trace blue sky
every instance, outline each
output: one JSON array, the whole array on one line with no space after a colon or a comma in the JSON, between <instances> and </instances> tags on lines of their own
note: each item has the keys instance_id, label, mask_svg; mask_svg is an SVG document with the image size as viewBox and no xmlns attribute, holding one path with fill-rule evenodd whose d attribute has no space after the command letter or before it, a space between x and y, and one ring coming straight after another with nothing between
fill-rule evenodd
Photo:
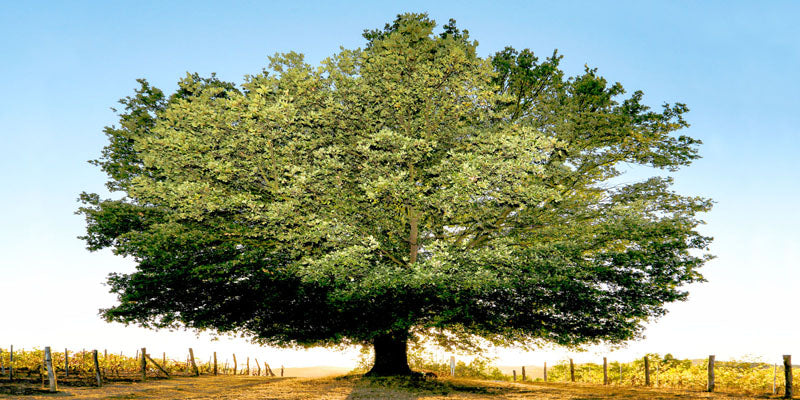
<instances>
[{"instance_id":1,"label":"blue sky","mask_svg":"<svg viewBox=\"0 0 800 400\"><path fill-rule=\"evenodd\" d=\"M112 108L118 99L131 94L138 77L170 92L187 70L239 82L245 74L259 73L273 52L302 51L313 64L343 47L361 47L363 28L378 28L402 11L427 12L441 24L453 17L480 42L479 52L486 56L510 44L519 49L527 47L544 57L557 48L565 57L562 65L569 74L579 73L586 63L630 91L642 89L649 105L680 101L690 106L688 134L704 141L701 160L675 175L678 192L714 198L717 203L702 231L717 238L711 251L718 256L703 271L710 282L692 287L690 301L670 306L671 313L648 327L647 338L613 354L624 359L655 351L693 358L715 353L722 360L750 353L771 360L792 352L800 355L800 320L783 316L794 308L797 298L800 214L795 206L800 190L800 81L795 77L800 69L800 3L715 1L435 2L137 2L7 2L0 6L0 174L0 299L19 304L5 311L0 326L0 346L104 347L113 350L178 346L246 348L293 360L295 364L346 363L347 356L321 351L302 355L248 346L238 341L209 342L188 334L127 329L99 321L96 310L114 301L102 284L107 272L131 270L132 263L105 253L88 253L78 238L84 226L80 216L73 215L80 191L103 191L104 175L85 161L97 157L105 142L102 127L116 122ZM519 363L563 356L563 351L555 349L540 353L500 352L502 362ZM599 348L583 355L590 358L606 349Z\"/></svg>"}]
</instances>

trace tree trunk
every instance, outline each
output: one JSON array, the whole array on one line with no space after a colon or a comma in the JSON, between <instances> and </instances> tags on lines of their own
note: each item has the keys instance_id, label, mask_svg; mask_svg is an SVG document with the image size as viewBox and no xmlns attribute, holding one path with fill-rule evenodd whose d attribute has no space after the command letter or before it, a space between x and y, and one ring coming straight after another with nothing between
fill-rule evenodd
<instances>
[{"instance_id":1,"label":"tree trunk","mask_svg":"<svg viewBox=\"0 0 800 400\"><path fill-rule=\"evenodd\" d=\"M413 375L407 360L407 333L401 331L400 333L384 334L376 337L373 342L375 357L375 361L371 370L364 375L367 376L383 376L406 375Z\"/></svg>"}]
</instances>

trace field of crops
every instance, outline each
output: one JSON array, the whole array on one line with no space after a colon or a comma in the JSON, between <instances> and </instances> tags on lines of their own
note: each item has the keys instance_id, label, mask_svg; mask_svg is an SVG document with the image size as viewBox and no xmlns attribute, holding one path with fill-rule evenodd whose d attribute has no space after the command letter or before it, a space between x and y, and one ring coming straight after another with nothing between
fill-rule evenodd
<instances>
[{"instance_id":1,"label":"field of crops","mask_svg":"<svg viewBox=\"0 0 800 400\"><path fill-rule=\"evenodd\" d=\"M43 349L13 349L13 363L9 348L0 348L0 383L33 384L40 383L45 386L47 378L44 359L45 355ZM58 385L75 386L84 386L97 385L94 361L92 351L66 351L67 356L65 360L65 352L54 352L51 355ZM100 375L103 382L112 382L139 381L142 377L141 356L138 352L130 356L100 351L97 358ZM146 362L145 373L147 378L166 378L164 371L171 376L191 376L195 374L193 365L189 359L175 360L160 356L148 354L159 366L150 361ZM261 375L268 375L271 371L265 362L258 366L255 359L244 357L235 364L226 360L216 365L218 374ZM214 369L213 356L205 360L194 359L199 374L212 374Z\"/></svg>"},{"instance_id":2,"label":"field of crops","mask_svg":"<svg viewBox=\"0 0 800 400\"><path fill-rule=\"evenodd\" d=\"M784 366L772 365L756 360L740 361L717 361L714 368L716 392L759 396L784 393ZM679 360L670 355L648 354L651 388L672 388L700 392L706 389L708 376L708 360ZM0 348L0 387L11 388L15 386L46 386L47 373L44 367L44 351L40 349L24 350L15 350L12 364L9 349ZM65 352L52 352L52 359L59 386L96 386L96 375L92 351L68 352L68 362L65 366ZM127 355L98 352L98 367L103 382L131 382L141 380L141 354ZM610 385L616 387L645 387L645 368L643 358L628 363L608 362L608 377ZM153 360L146 363L146 377L151 378L166 378L165 371L172 377L195 375L190 359L174 360L147 354ZM514 379L511 375L503 373L484 359L476 359L469 363L458 362L455 371L457 377L474 378L497 381L510 381ZM220 360L216 367L219 375L254 375L269 376L272 371L262 360L258 365L255 359L244 357L235 363L227 360ZM574 365L575 382L603 385L603 365L587 363ZM411 353L410 362L414 369L434 372L441 377L450 376L450 363L432 361L423 354ZM566 360L547 367L548 382L571 382L570 364ZM195 364L200 374L207 375L213 374L213 356L205 360L195 359ZM527 381L543 381L542 369L528 369ZM800 376L794 368L793 380L797 383ZM12 381L11 367L13 367L13 385L8 385ZM369 362L360 366L363 370ZM522 380L521 374L515 378Z\"/></svg>"},{"instance_id":3,"label":"field of crops","mask_svg":"<svg viewBox=\"0 0 800 400\"><path fill-rule=\"evenodd\" d=\"M784 394L784 365L769 364L757 359L746 360L716 361L714 365L715 381L715 392L756 395ZM649 366L651 387L683 389L695 391L703 391L707 389L708 379L708 360L698 360L676 359L671 355L647 354ZM645 387L645 374L644 357L631 362L609 362L607 366L609 385L621 387ZM508 371L504 373L484 359L475 359L470 363L458 362L455 369L456 377L462 377L510 381L515 378ZM603 385L603 366L599 363L574 364L575 382L597 384ZM421 354L410 354L411 366L418 370L432 371L441 376L450 376L450 365L446 362L436 362L430 361L432 357ZM571 382L570 364L567 359L547 367L548 382ZM527 381L543 381L543 368L528 366ZM792 368L793 382L800 382L800 368ZM516 372L518 381L522 380L521 367Z\"/></svg>"},{"instance_id":4,"label":"field of crops","mask_svg":"<svg viewBox=\"0 0 800 400\"><path fill-rule=\"evenodd\" d=\"M782 394L784 390L784 366L771 364L756 360L734 360L732 361L716 361L714 366L715 382L715 390L720 392L737 393L752 395ZM669 355L648 354L651 386L687 389L701 391L707 389L708 375L708 360L678 360ZM630 363L608 362L608 376L610 384L624 386L641 386L645 385L644 360L640 359ZM575 381L580 382L603 384L603 367L599 364L575 364ZM570 381L570 370L568 361L563 361L548 369L548 381ZM797 382L800 377L797 368L793 368L793 381Z\"/></svg>"}]
</instances>

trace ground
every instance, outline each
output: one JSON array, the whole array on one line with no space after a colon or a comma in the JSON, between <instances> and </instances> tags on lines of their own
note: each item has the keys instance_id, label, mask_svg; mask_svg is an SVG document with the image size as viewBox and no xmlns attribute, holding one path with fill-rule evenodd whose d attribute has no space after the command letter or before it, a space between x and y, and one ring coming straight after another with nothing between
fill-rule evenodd
<instances>
[{"instance_id":1,"label":"ground","mask_svg":"<svg viewBox=\"0 0 800 400\"><path fill-rule=\"evenodd\" d=\"M197 378L176 378L168 380L153 380L143 383L110 384L102 388L84 387L63 387L59 393L20 396L0 395L0 399L54 399L66 397L85 399L166 399L317 400L391 399L400 400L479 399L508 400L531 399L556 400L591 400L612 399L616 400L647 399L665 400L702 398L719 399L745 399L750 397L720 393L713 394L681 390L620 387L583 384L551 383L519 383L497 382L462 379L443 379L411 382L404 379L371 379L355 376L316 378L275 378L232 376L205 376Z\"/></svg>"}]
</instances>

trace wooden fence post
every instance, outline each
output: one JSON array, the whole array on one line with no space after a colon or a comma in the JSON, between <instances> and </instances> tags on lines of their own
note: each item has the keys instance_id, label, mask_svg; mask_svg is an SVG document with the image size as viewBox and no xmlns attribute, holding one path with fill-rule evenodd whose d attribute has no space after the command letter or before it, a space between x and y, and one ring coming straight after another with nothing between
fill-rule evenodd
<instances>
[{"instance_id":1,"label":"wooden fence post","mask_svg":"<svg viewBox=\"0 0 800 400\"><path fill-rule=\"evenodd\" d=\"M279 376L283 377L284 375L284 367L285 366L281 365L281 375ZM274 374L271 375L274 376ZM270 372L271 374L271 369Z\"/></svg>"},{"instance_id":2,"label":"wooden fence post","mask_svg":"<svg viewBox=\"0 0 800 400\"><path fill-rule=\"evenodd\" d=\"M644 357L645 386L650 386L650 377L649 364L649 360L647 356Z\"/></svg>"},{"instance_id":3,"label":"wooden fence post","mask_svg":"<svg viewBox=\"0 0 800 400\"><path fill-rule=\"evenodd\" d=\"M14 380L14 356L13 345L10 345L10 351L9 372L9 380L12 381Z\"/></svg>"},{"instance_id":4,"label":"wooden fence post","mask_svg":"<svg viewBox=\"0 0 800 400\"><path fill-rule=\"evenodd\" d=\"M38 368L38 372L41 382L42 387L44 387L45 383L46 367L46 358L44 353L43 351L43 356L41 365Z\"/></svg>"},{"instance_id":5,"label":"wooden fence post","mask_svg":"<svg viewBox=\"0 0 800 400\"><path fill-rule=\"evenodd\" d=\"M523 382L526 380L526 373L525 366L522 366L521 369L521 378Z\"/></svg>"},{"instance_id":6,"label":"wooden fence post","mask_svg":"<svg viewBox=\"0 0 800 400\"><path fill-rule=\"evenodd\" d=\"M257 360L257 358L255 358L255 364L257 368L257 376L261 376L261 369L260 365Z\"/></svg>"},{"instance_id":7,"label":"wooden fence post","mask_svg":"<svg viewBox=\"0 0 800 400\"><path fill-rule=\"evenodd\" d=\"M52 360L51 349L49 346L46 346L44 351L45 361L45 366L47 370L49 389L50 392L57 392L57 385L55 372L53 366Z\"/></svg>"},{"instance_id":8,"label":"wooden fence post","mask_svg":"<svg viewBox=\"0 0 800 400\"><path fill-rule=\"evenodd\" d=\"M98 352L97 350L93 350L92 355L96 381L98 387L102 386L102 381L101 377L99 364L98 359Z\"/></svg>"},{"instance_id":9,"label":"wooden fence post","mask_svg":"<svg viewBox=\"0 0 800 400\"><path fill-rule=\"evenodd\" d=\"M512 370L513 376L513 381L516 382L517 377L516 370Z\"/></svg>"},{"instance_id":10,"label":"wooden fence post","mask_svg":"<svg viewBox=\"0 0 800 400\"><path fill-rule=\"evenodd\" d=\"M608 385L609 381L608 383L607 358L608 357L603 357L603 383L604 385Z\"/></svg>"},{"instance_id":11,"label":"wooden fence post","mask_svg":"<svg viewBox=\"0 0 800 400\"><path fill-rule=\"evenodd\" d=\"M776 386L777 368L777 364L774 364L773 379L772 393L775 394L776 394Z\"/></svg>"},{"instance_id":12,"label":"wooden fence post","mask_svg":"<svg viewBox=\"0 0 800 400\"><path fill-rule=\"evenodd\" d=\"M543 373L543 378L544 382L546 382L548 381L547 372L547 364L548 363L544 362Z\"/></svg>"},{"instance_id":13,"label":"wooden fence post","mask_svg":"<svg viewBox=\"0 0 800 400\"><path fill-rule=\"evenodd\" d=\"M200 376L198 368L196 364L192 348L189 348L189 352L191 365L195 376Z\"/></svg>"},{"instance_id":14,"label":"wooden fence post","mask_svg":"<svg viewBox=\"0 0 800 400\"><path fill-rule=\"evenodd\" d=\"M655 374L655 386L658 387L659 383L659 379L660 365L658 364L656 364L655 369L656 369Z\"/></svg>"},{"instance_id":15,"label":"wooden fence post","mask_svg":"<svg viewBox=\"0 0 800 400\"><path fill-rule=\"evenodd\" d=\"M146 381L146 367L147 369L146 362L146 348L142 347L141 350L140 369L141 367L141 379L142 381ZM137 350L137 355L139 354Z\"/></svg>"},{"instance_id":16,"label":"wooden fence post","mask_svg":"<svg viewBox=\"0 0 800 400\"><path fill-rule=\"evenodd\" d=\"M570 366L570 376L571 382L575 382L575 378L574 367L573 359L570 358L569 360Z\"/></svg>"},{"instance_id":17,"label":"wooden fence post","mask_svg":"<svg viewBox=\"0 0 800 400\"><path fill-rule=\"evenodd\" d=\"M64 353L65 358L64 363L65 374L65 378L68 378L69 376L69 359L68 350L66 347Z\"/></svg>"},{"instance_id":18,"label":"wooden fence post","mask_svg":"<svg viewBox=\"0 0 800 400\"><path fill-rule=\"evenodd\" d=\"M233 375L236 375L238 366L235 354L234 352L233 357Z\"/></svg>"},{"instance_id":19,"label":"wooden fence post","mask_svg":"<svg viewBox=\"0 0 800 400\"><path fill-rule=\"evenodd\" d=\"M213 374L216 376L218 374L217 361L217 356L216 352L213 352Z\"/></svg>"},{"instance_id":20,"label":"wooden fence post","mask_svg":"<svg viewBox=\"0 0 800 400\"><path fill-rule=\"evenodd\" d=\"M713 392L715 388L715 373L714 369L715 359L715 355L709 355L708 362L708 379L707 392Z\"/></svg>"},{"instance_id":21,"label":"wooden fence post","mask_svg":"<svg viewBox=\"0 0 800 400\"><path fill-rule=\"evenodd\" d=\"M246 359L246 370L245 375L249 376L250 374L250 370L249 355Z\"/></svg>"},{"instance_id":22,"label":"wooden fence post","mask_svg":"<svg viewBox=\"0 0 800 400\"><path fill-rule=\"evenodd\" d=\"M152 364L163 373L164 373L167 378L169 378L171 377L169 373L165 370L165 368L160 365L156 362L148 355L145 352L145 355L150 362Z\"/></svg>"},{"instance_id":23,"label":"wooden fence post","mask_svg":"<svg viewBox=\"0 0 800 400\"><path fill-rule=\"evenodd\" d=\"M785 380L785 389L784 398L792 398L793 393L792 370L791 355L783 355L784 370Z\"/></svg>"}]
</instances>

